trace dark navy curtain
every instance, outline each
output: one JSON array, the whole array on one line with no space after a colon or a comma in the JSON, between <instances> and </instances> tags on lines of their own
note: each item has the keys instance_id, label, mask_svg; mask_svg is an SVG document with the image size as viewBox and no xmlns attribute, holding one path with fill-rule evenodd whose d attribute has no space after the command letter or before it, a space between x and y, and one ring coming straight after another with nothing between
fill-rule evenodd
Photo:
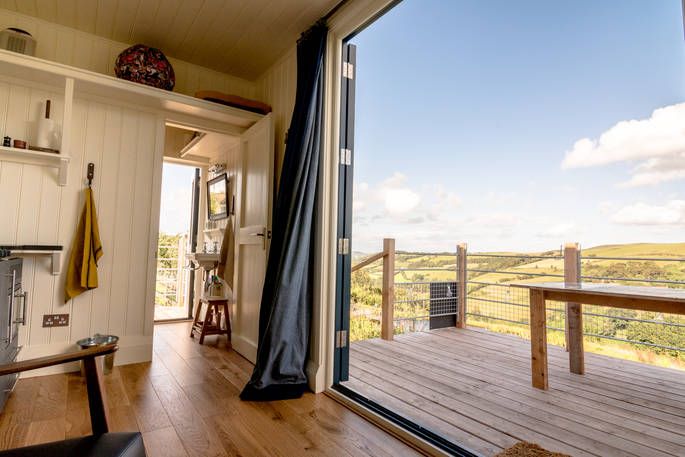
<instances>
[{"instance_id":1,"label":"dark navy curtain","mask_svg":"<svg viewBox=\"0 0 685 457\"><path fill-rule=\"evenodd\" d=\"M303 394L308 385L305 369L308 354L312 305L313 242L315 232L313 226L320 153L323 100L323 71L327 32L327 27L321 21L304 33L297 44L297 88L294 110L287 137L285 154L273 217L273 236L270 249L260 311L258 354L252 377L241 393L241 399L263 401L296 398Z\"/></svg>"}]
</instances>

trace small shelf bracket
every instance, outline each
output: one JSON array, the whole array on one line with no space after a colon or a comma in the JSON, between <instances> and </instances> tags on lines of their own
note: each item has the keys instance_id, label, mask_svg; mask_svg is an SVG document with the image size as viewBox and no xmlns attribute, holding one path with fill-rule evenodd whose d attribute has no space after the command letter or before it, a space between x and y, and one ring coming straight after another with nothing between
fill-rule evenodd
<instances>
[{"instance_id":1,"label":"small shelf bracket","mask_svg":"<svg viewBox=\"0 0 685 457\"><path fill-rule=\"evenodd\" d=\"M12 255L23 256L50 256L51 264L51 271L52 275L59 275L61 272L61 267L62 251L58 250L30 250L12 249L11 252Z\"/></svg>"}]
</instances>

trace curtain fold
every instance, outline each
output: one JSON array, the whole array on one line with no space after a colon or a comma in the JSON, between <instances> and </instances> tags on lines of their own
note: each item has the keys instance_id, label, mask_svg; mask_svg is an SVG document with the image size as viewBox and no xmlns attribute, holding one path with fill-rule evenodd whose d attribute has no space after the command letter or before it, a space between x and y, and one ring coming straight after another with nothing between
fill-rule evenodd
<instances>
[{"instance_id":1,"label":"curtain fold","mask_svg":"<svg viewBox=\"0 0 685 457\"><path fill-rule=\"evenodd\" d=\"M273 216L272 238L260 310L258 352L253 374L240 395L241 400L266 401L301 397L308 387L305 367L308 355L312 306L312 289L314 225L314 215L320 156L323 101L323 79L324 57L328 29L323 22L319 22L302 35L297 44L297 85L295 105L287 137L285 154Z\"/></svg>"}]
</instances>

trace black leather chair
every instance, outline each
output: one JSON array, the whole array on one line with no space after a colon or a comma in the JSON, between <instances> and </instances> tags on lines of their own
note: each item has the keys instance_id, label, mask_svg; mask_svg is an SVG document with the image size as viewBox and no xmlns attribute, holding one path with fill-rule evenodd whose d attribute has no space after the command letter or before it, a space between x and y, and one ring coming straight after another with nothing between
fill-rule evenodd
<instances>
[{"instance_id":1,"label":"black leather chair","mask_svg":"<svg viewBox=\"0 0 685 457\"><path fill-rule=\"evenodd\" d=\"M93 435L61 441L8 450L0 451L0 457L10 456L15 457L146 457L141 433L110 433L105 394L100 366L96 361L96 357L113 353L119 349L116 343L71 353L17 362L0 366L0 375L6 375L81 360L83 361L85 372L92 429Z\"/></svg>"}]
</instances>

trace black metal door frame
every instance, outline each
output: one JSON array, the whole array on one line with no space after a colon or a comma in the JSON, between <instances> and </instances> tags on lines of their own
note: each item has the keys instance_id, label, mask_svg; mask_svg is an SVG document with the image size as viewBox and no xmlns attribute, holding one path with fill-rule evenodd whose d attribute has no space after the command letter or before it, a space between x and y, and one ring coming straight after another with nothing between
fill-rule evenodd
<instances>
[{"instance_id":1,"label":"black metal door frame","mask_svg":"<svg viewBox=\"0 0 685 457\"><path fill-rule=\"evenodd\" d=\"M191 213L190 224L190 248L191 252L196 252L197 246L197 239L198 235L200 194L201 180L200 169L195 167L195 174L192 185ZM195 270L191 268L189 273L188 302L188 319L192 319L193 317L195 293Z\"/></svg>"},{"instance_id":2,"label":"black metal door frame","mask_svg":"<svg viewBox=\"0 0 685 457\"><path fill-rule=\"evenodd\" d=\"M348 42L356 34L401 1L396 0L343 41L342 50L341 98L339 150L338 155L338 203L337 214L338 218L337 235L335 325L335 343L333 373L333 389L387 420L400 426L450 455L468 457L476 457L471 452L426 428L341 384L349 379L349 340L350 318L352 212L354 147L355 106L356 46Z\"/></svg>"},{"instance_id":3,"label":"black metal door frame","mask_svg":"<svg viewBox=\"0 0 685 457\"><path fill-rule=\"evenodd\" d=\"M336 304L334 368L333 383L336 384L348 380L349 372L349 350L350 304L351 250L353 164L354 150L354 125L355 91L354 70L356 62L356 46L344 41L342 51L341 100L340 127L340 148L338 152L338 203L337 252Z\"/></svg>"}]
</instances>

